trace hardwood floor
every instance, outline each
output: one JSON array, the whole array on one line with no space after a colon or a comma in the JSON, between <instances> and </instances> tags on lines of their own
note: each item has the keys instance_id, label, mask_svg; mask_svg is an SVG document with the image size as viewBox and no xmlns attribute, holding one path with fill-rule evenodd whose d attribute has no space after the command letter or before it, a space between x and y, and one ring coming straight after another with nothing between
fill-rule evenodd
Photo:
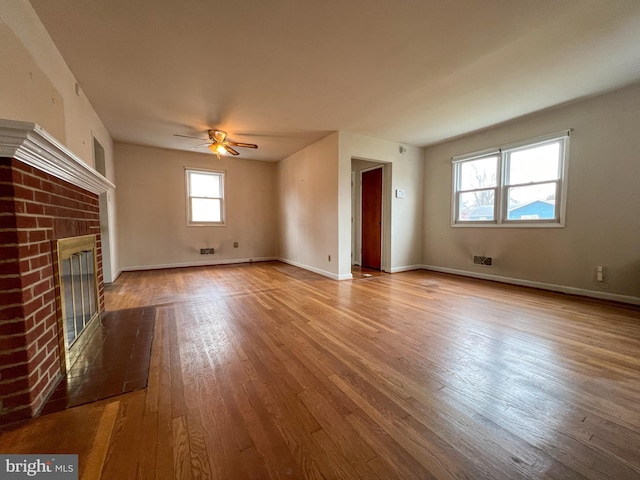
<instances>
[{"instance_id":1,"label":"hardwood floor","mask_svg":"<svg viewBox=\"0 0 640 480\"><path fill-rule=\"evenodd\" d=\"M34 419L5 430L0 437L0 453L79 453L81 478L125 479L249 478L372 479L640 479L640 312L639 308L422 271L407 272L336 282L279 262L125 273L106 292L109 310L155 306L157 311L148 389Z\"/></svg>"}]
</instances>

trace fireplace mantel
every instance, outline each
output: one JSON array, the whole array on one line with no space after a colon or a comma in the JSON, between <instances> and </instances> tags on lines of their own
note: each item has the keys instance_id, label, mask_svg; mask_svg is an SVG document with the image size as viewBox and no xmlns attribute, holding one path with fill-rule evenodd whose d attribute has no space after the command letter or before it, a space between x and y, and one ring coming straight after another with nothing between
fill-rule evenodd
<instances>
[{"instance_id":1,"label":"fireplace mantel","mask_svg":"<svg viewBox=\"0 0 640 480\"><path fill-rule=\"evenodd\" d=\"M58 323L62 315L62 290L55 278L58 240L88 235L95 239L94 269L96 273L98 312L105 310L100 231L100 196L115 186L35 123L0 120L0 255L0 378L0 424L8 423L37 415L63 375L62 362L66 359L62 337L57 334L64 327Z\"/></svg>"},{"instance_id":2,"label":"fireplace mantel","mask_svg":"<svg viewBox=\"0 0 640 480\"><path fill-rule=\"evenodd\" d=\"M105 193L109 188L115 188L114 184L85 163L36 123L0 119L0 157L13 158L95 194Z\"/></svg>"}]
</instances>

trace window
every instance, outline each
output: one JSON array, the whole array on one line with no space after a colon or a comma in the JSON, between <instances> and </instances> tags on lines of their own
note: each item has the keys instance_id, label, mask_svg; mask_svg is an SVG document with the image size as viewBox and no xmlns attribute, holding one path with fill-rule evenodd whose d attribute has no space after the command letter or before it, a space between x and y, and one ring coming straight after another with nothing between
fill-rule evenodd
<instances>
[{"instance_id":1,"label":"window","mask_svg":"<svg viewBox=\"0 0 640 480\"><path fill-rule=\"evenodd\" d=\"M453 158L453 199L452 226L563 226L566 197L566 175L569 132L563 132L518 143Z\"/></svg>"},{"instance_id":2,"label":"window","mask_svg":"<svg viewBox=\"0 0 640 480\"><path fill-rule=\"evenodd\" d=\"M207 171L201 170L186 169L187 196L188 212L188 225L224 225L224 172Z\"/></svg>"}]
</instances>

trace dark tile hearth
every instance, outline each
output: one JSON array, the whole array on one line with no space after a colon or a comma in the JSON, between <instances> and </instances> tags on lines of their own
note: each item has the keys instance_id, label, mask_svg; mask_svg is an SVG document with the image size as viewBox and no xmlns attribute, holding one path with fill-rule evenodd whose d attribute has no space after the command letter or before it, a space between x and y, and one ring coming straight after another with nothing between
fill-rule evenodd
<instances>
[{"instance_id":1,"label":"dark tile hearth","mask_svg":"<svg viewBox=\"0 0 640 480\"><path fill-rule=\"evenodd\" d=\"M66 376L56 388L40 412L46 414L117 395L144 388L147 384L155 318L155 307L145 307L107 312L98 328Z\"/></svg>"}]
</instances>

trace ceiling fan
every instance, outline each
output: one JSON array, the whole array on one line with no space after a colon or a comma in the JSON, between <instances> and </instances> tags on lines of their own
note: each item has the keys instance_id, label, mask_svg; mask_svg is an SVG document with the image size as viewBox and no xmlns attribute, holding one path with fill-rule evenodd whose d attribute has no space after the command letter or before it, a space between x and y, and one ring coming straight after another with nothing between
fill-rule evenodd
<instances>
[{"instance_id":1,"label":"ceiling fan","mask_svg":"<svg viewBox=\"0 0 640 480\"><path fill-rule=\"evenodd\" d=\"M240 153L232 147L236 147L257 149L259 147L255 144L238 142L234 142L226 139L227 134L225 131L214 129L208 129L209 141L205 143L196 145L188 148L193 149L198 148L206 145L208 149L219 157L222 153L224 155L229 154L236 156ZM198 137L194 137L176 134L175 136L201 139Z\"/></svg>"}]
</instances>

